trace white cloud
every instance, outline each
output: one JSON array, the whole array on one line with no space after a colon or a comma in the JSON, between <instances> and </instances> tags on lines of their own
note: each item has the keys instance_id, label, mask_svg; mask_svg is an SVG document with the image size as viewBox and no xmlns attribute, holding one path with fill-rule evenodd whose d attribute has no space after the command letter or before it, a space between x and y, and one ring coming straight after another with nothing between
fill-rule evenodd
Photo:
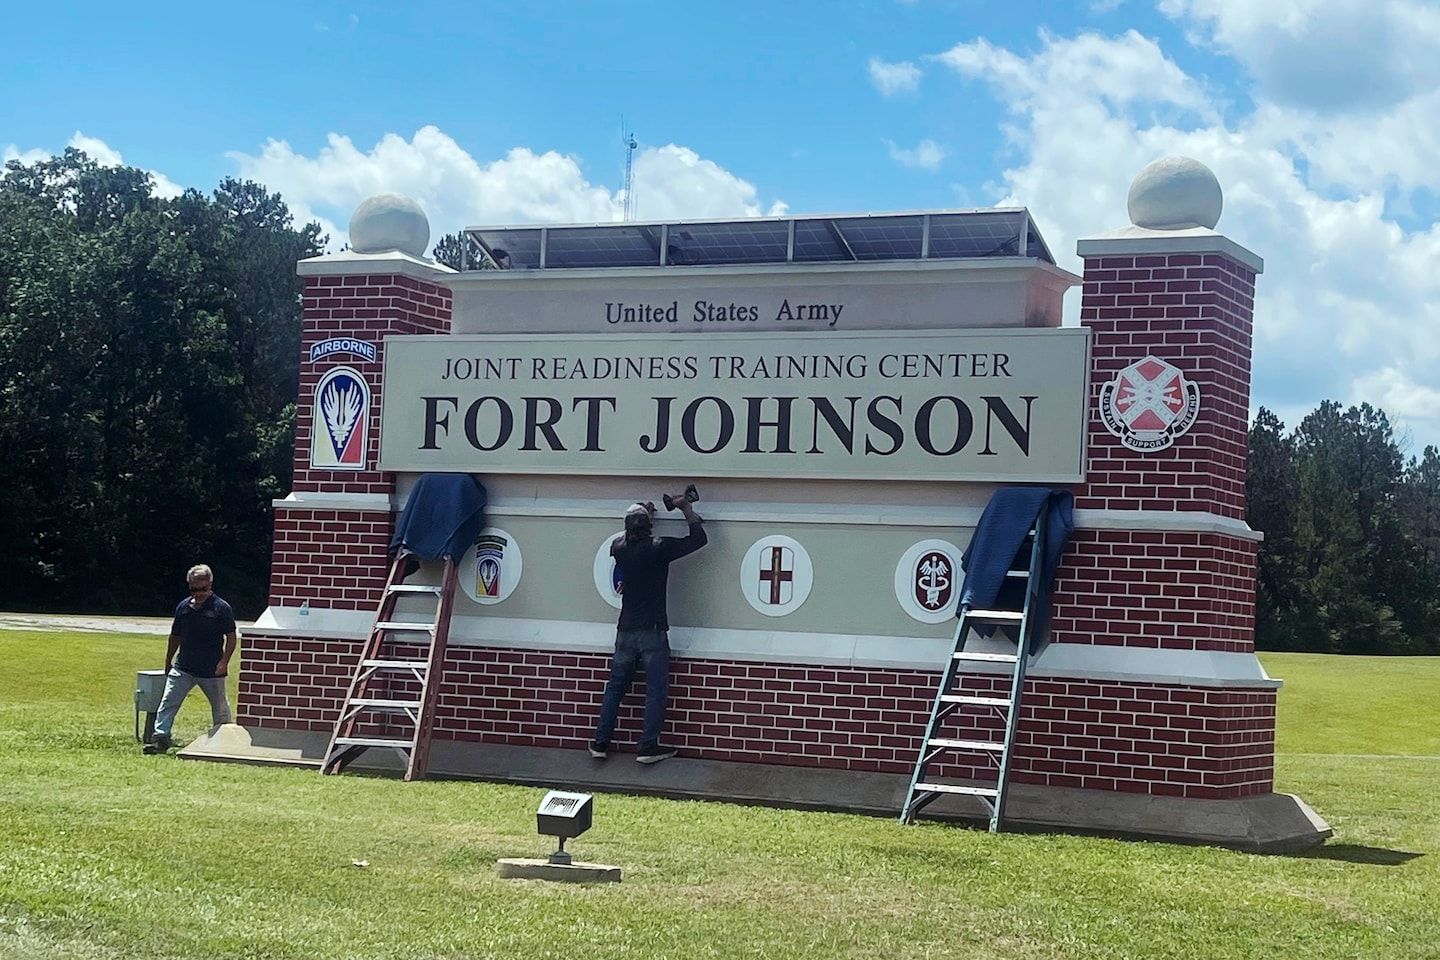
<instances>
[{"instance_id":1,"label":"white cloud","mask_svg":"<svg viewBox=\"0 0 1440 960\"><path fill-rule=\"evenodd\" d=\"M882 95L891 96L917 91L922 71L911 62L890 63L872 56L867 64L871 82Z\"/></svg>"},{"instance_id":2,"label":"white cloud","mask_svg":"<svg viewBox=\"0 0 1440 960\"><path fill-rule=\"evenodd\" d=\"M783 215L787 206L781 201L773 201L767 209L762 207L756 187L686 147L671 144L658 148L646 148L636 155L634 169L637 218L655 219Z\"/></svg>"},{"instance_id":3,"label":"white cloud","mask_svg":"<svg viewBox=\"0 0 1440 960\"><path fill-rule=\"evenodd\" d=\"M1262 98L1311 109L1373 110L1398 103L1421 90L1433 90L1440 81L1440 7L1427 0L1160 0L1159 7L1166 15L1189 24L1200 37L1233 56L1255 76Z\"/></svg>"},{"instance_id":4,"label":"white cloud","mask_svg":"<svg viewBox=\"0 0 1440 960\"><path fill-rule=\"evenodd\" d=\"M38 148L21 151L18 146L12 143L5 146L0 152L0 162L7 164L14 159L25 165L32 164L47 159L52 155L50 151Z\"/></svg>"},{"instance_id":5,"label":"white cloud","mask_svg":"<svg viewBox=\"0 0 1440 960\"><path fill-rule=\"evenodd\" d=\"M1369 402L1386 410L1390 415L1407 419L1425 421L1434 420L1440 412L1440 389L1415 382L1405 371L1392 367L1388 367L1357 379L1350 399L1352 403Z\"/></svg>"},{"instance_id":6,"label":"white cloud","mask_svg":"<svg viewBox=\"0 0 1440 960\"><path fill-rule=\"evenodd\" d=\"M1440 58L1440 5L1412 0L1276 0L1260 4L1247 0L1161 0L1161 10L1189 27L1195 37L1236 58L1255 78L1256 113L1249 125L1268 141L1291 139L1305 156L1313 184L1358 192L1381 187L1440 189Z\"/></svg>"},{"instance_id":7,"label":"white cloud","mask_svg":"<svg viewBox=\"0 0 1440 960\"><path fill-rule=\"evenodd\" d=\"M987 85L1011 115L1006 128L1016 158L991 194L999 204L1029 206L1055 254L1074 270L1080 265L1073 255L1075 239L1123 225L1129 181L1146 162L1170 153L1192 156L1212 167L1225 190L1225 209L1219 229L1267 259L1257 287L1254 402L1293 416L1324 399L1371 400L1394 414L1419 442L1440 442L1440 405L1431 385L1440 357L1440 225L1408 231L1386 216L1385 192L1390 175L1356 166L1354 187L1337 191L1332 180L1316 172L1308 141L1297 136L1293 113L1261 103L1250 115L1224 121L1221 101L1171 61L1154 42L1132 32L1112 39L1088 34L1062 39L1043 35L1039 51L1026 57L979 40L958 45L936 58L964 76ZM1394 112L1371 118L1376 129L1398 120ZM1078 294L1066 298L1070 319L1078 315Z\"/></svg>"},{"instance_id":8,"label":"white cloud","mask_svg":"<svg viewBox=\"0 0 1440 960\"><path fill-rule=\"evenodd\" d=\"M359 148L347 137L333 133L313 156L298 152L284 141L269 140L257 154L229 153L242 177L254 179L281 193L298 219L320 221L336 248L344 242L349 213L364 199L379 192L399 192L418 200L431 220L432 239L469 225L555 222L607 222L622 218L623 196L587 179L576 157L516 147L499 159L479 162L449 136L433 126L425 126L408 139L389 133L367 151ZM691 150L674 144L642 149L635 156L634 175L637 216L647 218L756 216L766 211L754 186ZM770 213L784 208L777 201L769 205Z\"/></svg>"},{"instance_id":9,"label":"white cloud","mask_svg":"<svg viewBox=\"0 0 1440 960\"><path fill-rule=\"evenodd\" d=\"M932 140L923 138L914 148L901 148L888 139L883 141L886 145L891 158L903 166L931 171L937 171L946 155L946 151Z\"/></svg>"},{"instance_id":10,"label":"white cloud","mask_svg":"<svg viewBox=\"0 0 1440 960\"><path fill-rule=\"evenodd\" d=\"M123 166L124 162L121 153L102 140L77 131L67 142L67 146L84 151L90 159L103 166ZM13 159L29 164L49 159L55 151L39 148L21 151L15 144L5 146L2 159L7 162ZM153 193L160 198L175 198L183 192L183 188L161 172L154 170L146 170L154 182Z\"/></svg>"}]
</instances>

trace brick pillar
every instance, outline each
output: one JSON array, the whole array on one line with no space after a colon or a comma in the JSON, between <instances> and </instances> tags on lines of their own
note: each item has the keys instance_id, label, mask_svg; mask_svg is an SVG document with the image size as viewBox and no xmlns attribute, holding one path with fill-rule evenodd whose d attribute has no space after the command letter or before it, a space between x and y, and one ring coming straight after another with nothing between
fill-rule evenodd
<instances>
[{"instance_id":1,"label":"brick pillar","mask_svg":"<svg viewBox=\"0 0 1440 960\"><path fill-rule=\"evenodd\" d=\"M395 476L378 469L385 340L392 335L449 333L453 295L444 280L451 271L403 254L367 255L343 253L300 262L299 271L304 278L299 389L297 401L294 471L290 497L276 503L269 611L244 644L238 708L239 723L255 726L325 729L332 723L361 645L349 636L356 629L336 627L333 617L349 610L361 619L378 604L387 570L387 551L394 524ZM315 411L317 389L329 374L343 367L362 379L370 395L366 442L358 464L322 466L312 462L312 442L317 431L327 430L323 414ZM311 360L312 346L334 340L351 341ZM313 616L298 618L296 608L307 601Z\"/></svg>"},{"instance_id":2,"label":"brick pillar","mask_svg":"<svg viewBox=\"0 0 1440 960\"><path fill-rule=\"evenodd\" d=\"M385 556L394 521L388 504L395 491L394 476L378 469L380 414L385 337L400 334L441 334L449 331L452 297L448 286L396 272L306 276L303 302L300 375L292 491L303 500L332 504L320 509L277 509L270 595L271 606L297 605L307 599L312 608L374 609L385 574ZM364 469L324 469L310 463L314 430L324 428L314 413L316 387L329 371L344 365L363 375L372 394ZM310 361L311 346L333 338L349 338L375 345L373 361L347 351ZM348 495L356 495L352 510L344 507ZM367 494L374 505L363 502Z\"/></svg>"},{"instance_id":3,"label":"brick pillar","mask_svg":"<svg viewBox=\"0 0 1440 960\"><path fill-rule=\"evenodd\" d=\"M1056 585L1053 642L1171 651L1253 654L1257 539L1244 524L1254 285L1261 260L1219 234L1197 228L1171 232L1133 228L1113 236L1081 241L1078 249L1085 263L1081 323L1092 330L1087 481L1076 489L1076 505L1087 517L1065 557ZM1150 791L1201 797L1232 797L1269 791L1273 785L1274 685L1220 682L1194 670L1178 686L1115 691L1136 730L1153 744L1131 763L1172 771ZM1126 398L1138 395L1142 409L1166 392L1150 393L1152 383L1165 386L1175 402L1124 427L1115 413L1135 414ZM1164 434L1164 424L1185 425L1184 433ZM1186 412L1198 388L1198 412ZM1204 665L1204 657L1191 657L1185 663Z\"/></svg>"}]
</instances>

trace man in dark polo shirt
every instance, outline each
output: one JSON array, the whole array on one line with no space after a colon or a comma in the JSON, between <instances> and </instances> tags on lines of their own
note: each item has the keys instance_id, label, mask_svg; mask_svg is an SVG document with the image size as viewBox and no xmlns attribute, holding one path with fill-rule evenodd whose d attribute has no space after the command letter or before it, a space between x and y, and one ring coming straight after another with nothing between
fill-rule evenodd
<instances>
[{"instance_id":1,"label":"man in dark polo shirt","mask_svg":"<svg viewBox=\"0 0 1440 960\"><path fill-rule=\"evenodd\" d=\"M700 549L708 540L700 519L684 496L673 499L690 528L685 538L653 538L654 503L634 504L625 513L625 532L612 543L610 552L623 575L622 605L617 628L615 652L594 741L589 747L592 758L606 759L618 716L620 703L639 665L645 669L646 699L643 730L636 761L650 765L675 755L675 749L659 745L668 691L669 648L666 594L669 564Z\"/></svg>"},{"instance_id":2,"label":"man in dark polo shirt","mask_svg":"<svg viewBox=\"0 0 1440 960\"><path fill-rule=\"evenodd\" d=\"M172 745L172 727L181 704L195 685L200 687L211 704L213 725L230 723L233 719L225 688L228 666L238 644L234 614L230 605L213 592L213 571L202 563L191 568L187 574L190 595L177 606L168 642L165 663L167 681L155 722L153 742L144 747L146 754L164 754Z\"/></svg>"}]
</instances>

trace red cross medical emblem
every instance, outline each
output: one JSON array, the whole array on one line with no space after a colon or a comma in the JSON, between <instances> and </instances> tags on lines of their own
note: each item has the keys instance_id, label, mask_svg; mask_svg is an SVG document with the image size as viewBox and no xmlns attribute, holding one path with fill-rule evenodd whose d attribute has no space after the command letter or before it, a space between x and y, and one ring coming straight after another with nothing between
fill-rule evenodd
<instances>
[{"instance_id":1,"label":"red cross medical emblem","mask_svg":"<svg viewBox=\"0 0 1440 960\"><path fill-rule=\"evenodd\" d=\"M762 558L758 596L762 603L778 606L789 603L793 596L793 586L795 561L793 551L788 548L780 546L768 546Z\"/></svg>"},{"instance_id":2,"label":"red cross medical emblem","mask_svg":"<svg viewBox=\"0 0 1440 960\"><path fill-rule=\"evenodd\" d=\"M1186 378L1183 372L1172 364L1153 356L1148 356L1118 372L1116 378L1102 386L1100 397L1100 417L1107 430L1117 437L1128 448L1143 452L1163 450L1191 428L1198 417L1200 402L1199 386Z\"/></svg>"}]
</instances>

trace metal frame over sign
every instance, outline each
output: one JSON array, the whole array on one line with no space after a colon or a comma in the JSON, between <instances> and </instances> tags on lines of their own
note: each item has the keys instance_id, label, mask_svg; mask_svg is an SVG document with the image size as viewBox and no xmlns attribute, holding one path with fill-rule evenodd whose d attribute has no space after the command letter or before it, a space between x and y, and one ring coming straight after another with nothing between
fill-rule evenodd
<instances>
[{"instance_id":1,"label":"metal frame over sign","mask_svg":"<svg viewBox=\"0 0 1440 960\"><path fill-rule=\"evenodd\" d=\"M386 339L380 467L387 471L742 477L1074 483L1082 481L1089 364L1087 329L1049 329L831 333L728 333L722 336L566 335L413 336Z\"/></svg>"}]
</instances>

